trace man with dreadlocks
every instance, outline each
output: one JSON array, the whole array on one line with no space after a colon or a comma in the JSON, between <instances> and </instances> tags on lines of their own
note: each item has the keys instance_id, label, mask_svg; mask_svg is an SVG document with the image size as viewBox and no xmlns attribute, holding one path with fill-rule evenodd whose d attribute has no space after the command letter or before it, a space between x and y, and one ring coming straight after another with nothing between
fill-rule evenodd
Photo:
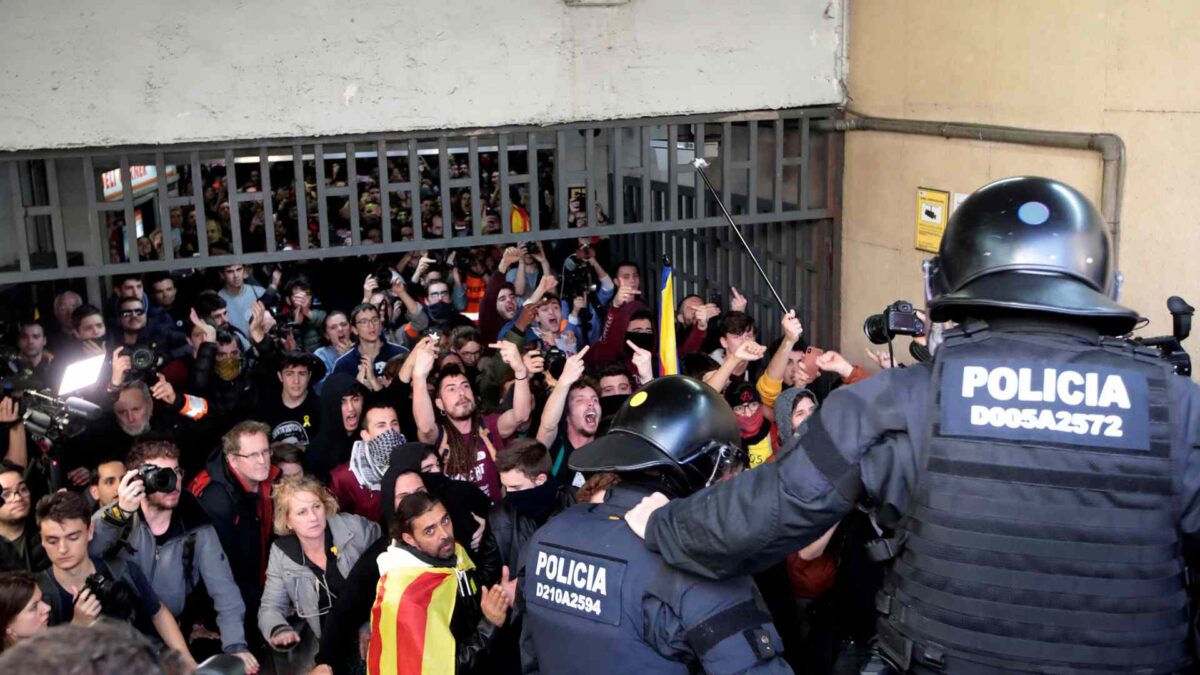
<instances>
[{"instance_id":1,"label":"man with dreadlocks","mask_svg":"<svg viewBox=\"0 0 1200 675\"><path fill-rule=\"evenodd\" d=\"M516 344L506 341L490 345L514 373L511 409L501 413L480 416L469 380L456 364L445 365L437 374L431 393L428 381L438 354L435 342L428 341L417 346L412 374L413 408L419 441L438 447L446 476L475 483L494 503L501 498L499 475L494 462L497 451L502 448L505 440L513 436L519 428L527 424L532 413L533 399L529 385L529 375Z\"/></svg>"}]
</instances>

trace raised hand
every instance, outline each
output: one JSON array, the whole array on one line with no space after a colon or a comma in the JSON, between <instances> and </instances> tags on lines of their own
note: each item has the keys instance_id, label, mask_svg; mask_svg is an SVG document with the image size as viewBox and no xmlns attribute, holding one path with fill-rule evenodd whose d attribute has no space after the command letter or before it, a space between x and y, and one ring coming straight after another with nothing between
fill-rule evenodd
<instances>
[{"instance_id":1,"label":"raised hand","mask_svg":"<svg viewBox=\"0 0 1200 675\"><path fill-rule=\"evenodd\" d=\"M731 286L730 307L731 311L735 311L744 312L748 304L746 297L741 294L736 287Z\"/></svg>"},{"instance_id":2,"label":"raised hand","mask_svg":"<svg viewBox=\"0 0 1200 675\"><path fill-rule=\"evenodd\" d=\"M834 372L838 374L842 377L847 377L853 372L853 365L846 360L840 353L831 350L825 352L816 358L815 364L820 371L827 372Z\"/></svg>"},{"instance_id":3,"label":"raised hand","mask_svg":"<svg viewBox=\"0 0 1200 675\"><path fill-rule=\"evenodd\" d=\"M765 355L767 348L751 340L746 340L740 344L734 353L733 357L745 361L756 361L760 359Z\"/></svg>"}]
</instances>

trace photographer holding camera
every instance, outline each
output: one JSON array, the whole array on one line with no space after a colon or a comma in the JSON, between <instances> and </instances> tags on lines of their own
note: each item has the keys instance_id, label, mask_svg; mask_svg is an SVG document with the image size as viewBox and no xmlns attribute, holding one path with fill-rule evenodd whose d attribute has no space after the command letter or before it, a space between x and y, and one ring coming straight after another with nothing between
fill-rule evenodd
<instances>
[{"instance_id":1,"label":"photographer holding camera","mask_svg":"<svg viewBox=\"0 0 1200 675\"><path fill-rule=\"evenodd\" d=\"M117 558L107 560L89 555L88 547L94 531L91 521L91 511L86 499L78 493L62 491L44 497L37 503L36 514L42 544L52 565L40 574L38 581L44 600L51 608L49 625L71 623L88 627L103 617L129 622L149 637L160 639L168 647L182 653L187 667L194 669L196 665L175 619L162 603L140 568Z\"/></svg>"},{"instance_id":2,"label":"photographer holding camera","mask_svg":"<svg viewBox=\"0 0 1200 675\"><path fill-rule=\"evenodd\" d=\"M257 672L258 664L248 650L243 627L245 607L218 537L207 515L192 495L182 489L183 472L179 465L180 449L168 441L140 441L134 445L127 458L130 469L120 481L117 501L92 515L94 535L87 548L92 556L107 558L119 554L125 562L145 572L155 593L175 618L208 619L186 611L191 607L207 605L206 594L214 609L224 652L238 656L245 664L248 673Z\"/></svg>"}]
</instances>

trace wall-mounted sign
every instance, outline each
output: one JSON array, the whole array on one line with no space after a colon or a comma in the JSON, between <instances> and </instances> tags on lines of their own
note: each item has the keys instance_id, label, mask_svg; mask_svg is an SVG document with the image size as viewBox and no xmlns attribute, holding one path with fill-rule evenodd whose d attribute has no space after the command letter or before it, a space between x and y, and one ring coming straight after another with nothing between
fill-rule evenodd
<instances>
[{"instance_id":1,"label":"wall-mounted sign","mask_svg":"<svg viewBox=\"0 0 1200 675\"><path fill-rule=\"evenodd\" d=\"M916 249L933 253L938 253L941 239L949 216L950 198L950 192L925 188L918 188L915 245Z\"/></svg>"}]
</instances>

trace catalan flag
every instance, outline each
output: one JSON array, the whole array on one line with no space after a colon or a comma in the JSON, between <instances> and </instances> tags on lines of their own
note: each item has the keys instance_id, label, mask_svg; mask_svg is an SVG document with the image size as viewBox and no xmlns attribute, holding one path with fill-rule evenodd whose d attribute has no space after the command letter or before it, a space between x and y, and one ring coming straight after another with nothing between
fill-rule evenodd
<instances>
[{"instance_id":1,"label":"catalan flag","mask_svg":"<svg viewBox=\"0 0 1200 675\"><path fill-rule=\"evenodd\" d=\"M662 275L660 287L660 298L658 316L659 359L663 376L678 374L677 349L675 331L675 305L673 285L673 278L670 260L664 257Z\"/></svg>"},{"instance_id":2,"label":"catalan flag","mask_svg":"<svg viewBox=\"0 0 1200 675\"><path fill-rule=\"evenodd\" d=\"M456 643L449 627L459 591L459 574L475 568L462 546L455 544L457 562L456 568L429 566L402 549L393 546L379 556L378 564L382 572L371 614L371 636L367 663L369 675L432 675L447 672L447 664L455 664Z\"/></svg>"},{"instance_id":3,"label":"catalan flag","mask_svg":"<svg viewBox=\"0 0 1200 675\"><path fill-rule=\"evenodd\" d=\"M514 204L511 208L510 215L510 224L512 233L520 233L529 232L531 220L528 211L522 207Z\"/></svg>"}]
</instances>

